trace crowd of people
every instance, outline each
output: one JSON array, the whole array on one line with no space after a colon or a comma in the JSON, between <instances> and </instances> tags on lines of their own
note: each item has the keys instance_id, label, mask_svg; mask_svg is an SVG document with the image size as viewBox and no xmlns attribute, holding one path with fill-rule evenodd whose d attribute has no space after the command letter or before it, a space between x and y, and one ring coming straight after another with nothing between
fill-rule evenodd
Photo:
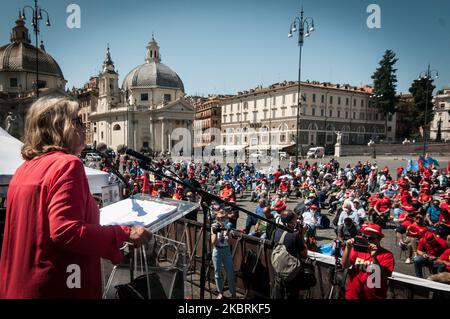
<instances>
[{"instance_id":1,"label":"crowd of people","mask_svg":"<svg viewBox=\"0 0 450 319\"><path fill-rule=\"evenodd\" d=\"M376 163L362 162L341 167L339 162L333 159L326 163L313 163L291 160L286 168L257 170L253 164L227 164L222 167L219 163L172 162L168 159L159 162L155 169L173 176L178 176L184 181L218 195L224 200L234 203L245 194L253 201L258 203L255 214L280 222L281 213L287 209L288 200L293 200L299 203L295 209L303 228L305 239L308 249L330 254L330 245L317 246L316 235L317 229L334 227L337 240L343 243L361 233L361 229L368 224L376 224L382 228L391 227L395 229L399 249L405 250L407 257L404 263L413 263L417 277L423 277L423 267L427 266L431 272L449 271L447 238L450 234L450 184L447 171L436 166L422 167L418 171L408 170L400 166L392 173L388 167L378 167ZM151 181L147 171L140 166L139 162L123 155L116 158L114 163L124 174L133 186L132 193L147 193L155 196L194 201L198 200L193 192L182 185L154 175ZM274 227L266 222L249 215L241 232L269 240L273 239ZM232 227L237 228L238 211L226 210Z\"/></svg>"}]
</instances>

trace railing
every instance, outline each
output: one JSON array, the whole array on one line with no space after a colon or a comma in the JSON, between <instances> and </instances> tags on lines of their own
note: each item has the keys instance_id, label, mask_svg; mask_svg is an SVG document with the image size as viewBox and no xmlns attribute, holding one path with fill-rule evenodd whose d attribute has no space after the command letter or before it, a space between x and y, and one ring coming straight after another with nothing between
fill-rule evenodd
<instances>
[{"instance_id":1,"label":"railing","mask_svg":"<svg viewBox=\"0 0 450 319\"><path fill-rule=\"evenodd\" d=\"M270 261L272 247L271 242L254 237L234 232L230 239L234 268L236 275L236 285L238 292L248 298L270 298L274 276ZM204 231L202 224L193 220L181 219L162 230L162 235L177 241L186 243L187 255L188 281L193 287L198 285L193 275L198 275L201 268L202 245L201 244ZM389 281L388 299L409 299L450 298L450 286L394 272ZM310 257L316 260L316 277L318 281L317 285L305 293L305 297L317 299L338 298L344 296L344 288L339 285L333 285L333 274L337 274L337 282L342 282L343 271L336 271L334 257L309 252ZM211 242L207 239L207 290L212 294L211 286L214 282L214 271L211 260ZM209 240L209 228L207 232Z\"/></svg>"}]
</instances>

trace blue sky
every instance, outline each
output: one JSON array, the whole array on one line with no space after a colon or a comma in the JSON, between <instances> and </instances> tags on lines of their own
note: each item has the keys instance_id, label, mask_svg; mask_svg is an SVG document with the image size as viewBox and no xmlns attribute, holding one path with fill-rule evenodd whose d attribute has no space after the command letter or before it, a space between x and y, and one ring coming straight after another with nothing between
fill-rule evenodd
<instances>
[{"instance_id":1,"label":"blue sky","mask_svg":"<svg viewBox=\"0 0 450 319\"><path fill-rule=\"evenodd\" d=\"M356 85L372 83L371 77L386 49L392 49L397 55L398 92L407 92L411 83L429 64L440 72L440 77L435 83L438 89L450 85L450 0L421 1L417 0L306 0L300 1L282 0L276 1L254 0L125 0L39 0L40 5L49 12L52 24L50 28L43 26L41 34L47 50L59 63L68 82L68 87L83 85L91 76L98 73L105 56L106 44L110 44L112 58L120 74L120 84L126 74L136 66L144 62L145 48L153 33L160 46L162 61L180 75L188 95L204 95L218 93L231 94L261 85L266 86L283 80L298 80L298 49L296 36L288 39L289 26L294 17L299 16L302 3L306 15L314 18L316 30L304 43L302 57L302 80L313 80ZM34 4L32 0L2 0L0 14L0 45L8 43L11 29L21 6ZM81 6L81 29L69 29L66 25L66 8L71 2ZM366 7L372 3L378 4L381 9L381 29L369 29L366 24L367 16Z\"/></svg>"}]
</instances>

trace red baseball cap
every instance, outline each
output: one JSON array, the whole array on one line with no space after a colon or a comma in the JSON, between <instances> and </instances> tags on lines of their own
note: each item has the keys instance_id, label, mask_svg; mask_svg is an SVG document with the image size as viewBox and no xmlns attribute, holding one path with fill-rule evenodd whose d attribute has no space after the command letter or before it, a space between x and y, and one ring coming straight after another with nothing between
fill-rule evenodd
<instances>
[{"instance_id":1,"label":"red baseball cap","mask_svg":"<svg viewBox=\"0 0 450 319\"><path fill-rule=\"evenodd\" d=\"M362 233L368 235L376 235L382 238L385 236L382 234L382 229L378 224L370 223L365 226L362 227L361 230Z\"/></svg>"},{"instance_id":2,"label":"red baseball cap","mask_svg":"<svg viewBox=\"0 0 450 319\"><path fill-rule=\"evenodd\" d=\"M284 202L280 201L278 201L274 207L273 209L276 211L281 211L285 209L286 209L286 204Z\"/></svg>"}]
</instances>

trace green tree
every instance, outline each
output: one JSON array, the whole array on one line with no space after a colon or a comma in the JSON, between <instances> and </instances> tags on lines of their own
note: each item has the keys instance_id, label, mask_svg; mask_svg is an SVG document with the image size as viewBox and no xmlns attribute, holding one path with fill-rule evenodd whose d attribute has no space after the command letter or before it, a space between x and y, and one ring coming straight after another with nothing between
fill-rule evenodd
<instances>
[{"instance_id":1,"label":"green tree","mask_svg":"<svg viewBox=\"0 0 450 319\"><path fill-rule=\"evenodd\" d=\"M394 114L396 110L396 106L398 101L396 94L397 79L396 72L398 70L393 67L398 60L395 54L392 50L386 50L381 61L379 62L379 66L372 76L374 90L373 94L374 94L373 102L374 106L379 108L385 118L385 132L387 125L387 119L389 114Z\"/></svg>"},{"instance_id":2,"label":"green tree","mask_svg":"<svg viewBox=\"0 0 450 319\"><path fill-rule=\"evenodd\" d=\"M432 93L435 88L433 84L433 80L430 76L426 76L418 79L414 81L409 89L409 91L413 96L414 101L412 111L412 115L409 119L411 120L411 125L418 128L427 125L431 122L433 118L433 114Z\"/></svg>"}]
</instances>

